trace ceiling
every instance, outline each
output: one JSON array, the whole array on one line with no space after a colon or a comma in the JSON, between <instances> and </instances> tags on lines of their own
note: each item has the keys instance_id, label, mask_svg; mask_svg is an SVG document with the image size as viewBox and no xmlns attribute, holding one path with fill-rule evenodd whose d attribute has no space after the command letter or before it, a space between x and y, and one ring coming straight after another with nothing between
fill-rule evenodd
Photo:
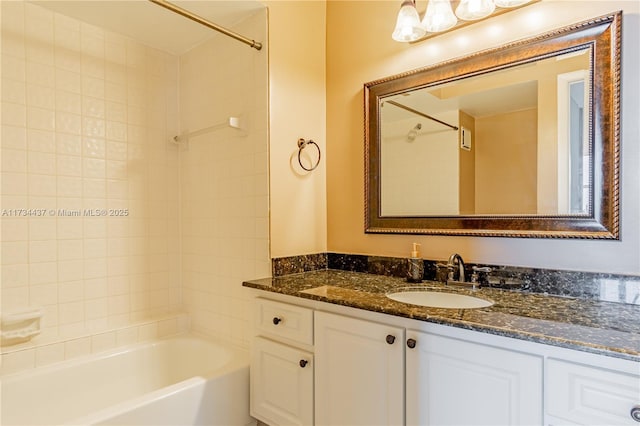
<instances>
[{"instance_id":1,"label":"ceiling","mask_svg":"<svg viewBox=\"0 0 640 426\"><path fill-rule=\"evenodd\" d=\"M77 19L132 38L146 45L177 55L184 53L200 43L218 33L197 23L176 14L146 0L70 0L66 1L48 0L35 0L30 2L67 16ZM172 3L214 23L231 29L236 24L265 6L256 1L235 0L183 1L177 0ZM251 34L242 34L251 38Z\"/></svg>"}]
</instances>

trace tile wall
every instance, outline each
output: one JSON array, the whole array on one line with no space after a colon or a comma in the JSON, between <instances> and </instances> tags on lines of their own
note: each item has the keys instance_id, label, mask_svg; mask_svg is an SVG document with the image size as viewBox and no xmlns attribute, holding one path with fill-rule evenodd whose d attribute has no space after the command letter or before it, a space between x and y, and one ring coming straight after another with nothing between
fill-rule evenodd
<instances>
[{"instance_id":1,"label":"tile wall","mask_svg":"<svg viewBox=\"0 0 640 426\"><path fill-rule=\"evenodd\" d=\"M266 13L263 9L233 29L263 42L264 48L260 51L248 48L229 38L218 36L198 46L180 58L181 123L183 132L196 131L223 123L209 132L190 139L180 147L181 175L182 280L184 305L190 314L194 330L226 339L243 346L248 346L249 298L241 284L243 280L270 275L269 237L268 156L268 101ZM230 116L240 117L245 130L236 130L224 125Z\"/></svg>"},{"instance_id":2,"label":"tile wall","mask_svg":"<svg viewBox=\"0 0 640 426\"><path fill-rule=\"evenodd\" d=\"M248 299L241 281L270 274L268 176L268 94L265 9L238 24L233 28L265 43L260 53L219 35L178 57L145 46L127 38L24 2L2 2L2 98L1 189L2 313L32 306L43 308L42 333L31 342L2 348L5 373L190 329L247 345ZM227 121L230 116L241 117L244 129L240 131L223 126L178 145L171 142L173 136Z\"/></svg>"},{"instance_id":3,"label":"tile wall","mask_svg":"<svg viewBox=\"0 0 640 426\"><path fill-rule=\"evenodd\" d=\"M2 2L2 182L1 191L2 227L2 313L33 305L43 308L42 334L33 341L40 346L146 324L182 307L179 268L179 148L167 142L179 127L178 85L179 58L26 2Z\"/></svg>"}]
</instances>

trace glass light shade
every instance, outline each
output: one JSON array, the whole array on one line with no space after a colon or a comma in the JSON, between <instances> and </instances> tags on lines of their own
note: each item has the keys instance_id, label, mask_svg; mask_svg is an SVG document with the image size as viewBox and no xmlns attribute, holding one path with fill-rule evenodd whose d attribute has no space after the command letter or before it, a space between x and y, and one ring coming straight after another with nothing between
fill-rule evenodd
<instances>
[{"instance_id":1,"label":"glass light shade","mask_svg":"<svg viewBox=\"0 0 640 426\"><path fill-rule=\"evenodd\" d=\"M457 19L453 12L451 5L450 0L429 0L424 18L422 22L423 27L429 32L440 32L445 31L453 27L457 23Z\"/></svg>"},{"instance_id":2,"label":"glass light shade","mask_svg":"<svg viewBox=\"0 0 640 426\"><path fill-rule=\"evenodd\" d=\"M421 25L418 13L416 9L414 0L405 0L402 4L397 19L396 26L392 34L392 38L396 41L403 42L409 42L417 40L425 35L426 31Z\"/></svg>"},{"instance_id":3,"label":"glass light shade","mask_svg":"<svg viewBox=\"0 0 640 426\"><path fill-rule=\"evenodd\" d=\"M496 6L506 8L514 7L522 5L531 1L532 0L494 0Z\"/></svg>"},{"instance_id":4,"label":"glass light shade","mask_svg":"<svg viewBox=\"0 0 640 426\"><path fill-rule=\"evenodd\" d=\"M495 4L493 0L462 0L457 7L455 13L460 19L467 20L476 20L481 19L491 14L495 9Z\"/></svg>"}]
</instances>

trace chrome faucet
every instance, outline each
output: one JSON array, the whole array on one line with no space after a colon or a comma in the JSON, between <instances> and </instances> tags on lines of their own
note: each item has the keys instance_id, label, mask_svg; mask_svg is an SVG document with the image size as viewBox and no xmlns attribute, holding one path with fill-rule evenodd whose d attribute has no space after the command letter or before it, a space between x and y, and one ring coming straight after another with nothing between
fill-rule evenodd
<instances>
[{"instance_id":1,"label":"chrome faucet","mask_svg":"<svg viewBox=\"0 0 640 426\"><path fill-rule=\"evenodd\" d=\"M464 262L462 258L458 253L453 253L449 258L447 265L449 272L448 277L448 281L452 281L465 282L465 275ZM456 268L458 271L458 277L456 281L455 274Z\"/></svg>"}]
</instances>

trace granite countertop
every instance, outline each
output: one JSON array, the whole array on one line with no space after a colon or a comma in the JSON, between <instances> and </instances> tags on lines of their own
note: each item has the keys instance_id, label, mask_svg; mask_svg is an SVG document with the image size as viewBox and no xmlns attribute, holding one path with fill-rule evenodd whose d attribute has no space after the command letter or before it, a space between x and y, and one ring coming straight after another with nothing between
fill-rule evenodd
<instances>
[{"instance_id":1,"label":"granite countertop","mask_svg":"<svg viewBox=\"0 0 640 426\"><path fill-rule=\"evenodd\" d=\"M243 285L251 288L376 312L462 328L627 359L640 362L640 305L615 303L488 288L477 290L447 286L437 282L409 283L399 278L363 273L332 270L315 271L247 281ZM386 297L386 293L397 291L402 288L419 286L430 290L460 293L491 300L495 303L491 307L476 309L450 309L422 307L394 301Z\"/></svg>"}]
</instances>

